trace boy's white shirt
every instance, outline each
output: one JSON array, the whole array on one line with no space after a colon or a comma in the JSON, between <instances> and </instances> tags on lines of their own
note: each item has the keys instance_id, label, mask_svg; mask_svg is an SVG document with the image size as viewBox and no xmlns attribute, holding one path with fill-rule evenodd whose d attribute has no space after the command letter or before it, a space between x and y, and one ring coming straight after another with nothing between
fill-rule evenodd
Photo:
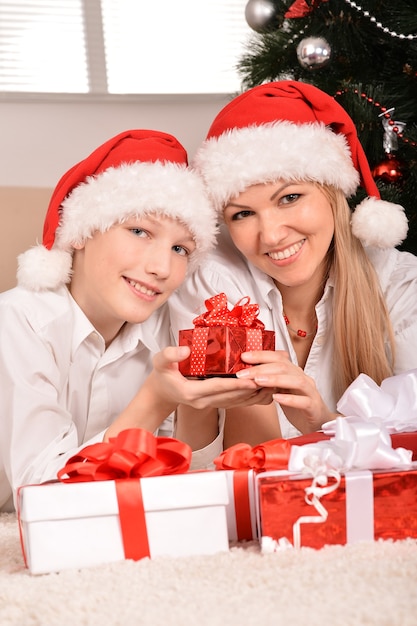
<instances>
[{"instance_id":1,"label":"boy's white shirt","mask_svg":"<svg viewBox=\"0 0 417 626\"><path fill-rule=\"evenodd\" d=\"M33 292L18 288L0 294L0 405L2 409L0 432L0 510L13 510L13 491L22 484L42 482L53 479L69 458L87 445L102 441L105 431L135 395L151 370L153 355L172 343L169 330L168 309L166 304L142 324L135 325L127 324L106 351L104 341L75 302L65 286L56 291ZM158 432L159 436L172 436L172 416L162 424Z\"/></svg>"}]
</instances>

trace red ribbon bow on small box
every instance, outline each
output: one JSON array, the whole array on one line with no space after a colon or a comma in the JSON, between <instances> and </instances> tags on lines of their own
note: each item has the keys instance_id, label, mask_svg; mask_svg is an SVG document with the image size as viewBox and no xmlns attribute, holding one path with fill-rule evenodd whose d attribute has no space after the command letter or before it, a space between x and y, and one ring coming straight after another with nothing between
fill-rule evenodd
<instances>
[{"instance_id":1,"label":"red ribbon bow on small box","mask_svg":"<svg viewBox=\"0 0 417 626\"><path fill-rule=\"evenodd\" d=\"M179 345L188 345L191 349L190 357L179 364L180 371L183 375L200 377L215 376L233 376L237 371L250 366L241 361L240 354L245 351L275 349L275 335L273 331L265 331L263 322L258 319L259 309L258 304L251 304L248 296L242 298L230 311L227 305L227 298L225 293L221 293L204 301L207 311L192 320L196 328L179 331Z\"/></svg>"},{"instance_id":2,"label":"red ribbon bow on small box","mask_svg":"<svg viewBox=\"0 0 417 626\"><path fill-rule=\"evenodd\" d=\"M247 296L239 300L231 310L228 309L227 298L225 293L221 293L206 300L205 304L207 311L194 319L193 324L197 327L229 326L236 327L258 328L263 329L265 324L257 318L259 312L259 304L250 304L250 298Z\"/></svg>"}]
</instances>

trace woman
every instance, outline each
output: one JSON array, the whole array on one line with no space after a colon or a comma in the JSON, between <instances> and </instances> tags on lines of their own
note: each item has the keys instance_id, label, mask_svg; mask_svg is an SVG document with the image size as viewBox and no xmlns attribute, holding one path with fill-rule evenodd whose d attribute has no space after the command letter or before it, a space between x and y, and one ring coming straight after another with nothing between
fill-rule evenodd
<instances>
[{"instance_id":1,"label":"woman","mask_svg":"<svg viewBox=\"0 0 417 626\"><path fill-rule=\"evenodd\" d=\"M249 378L259 385L274 390L274 404L255 408L227 410L223 444L227 447L241 440L254 444L280 436L287 438L317 430L337 414L337 400L360 373L366 373L379 384L384 378L417 366L417 257L394 249L407 235L407 220L401 207L381 201L352 120L334 99L311 85L294 81L281 81L256 87L236 97L216 117L194 160L194 167L202 175L223 224L217 248L199 270L187 280L170 303L173 331L190 326L194 317L201 312L205 298L224 291L232 305L245 295L260 306L260 318L268 329L276 332L276 352L243 353L242 360L258 366L239 372L239 378ZM368 196L356 209L352 217L347 201L361 184Z\"/></svg>"}]
</instances>

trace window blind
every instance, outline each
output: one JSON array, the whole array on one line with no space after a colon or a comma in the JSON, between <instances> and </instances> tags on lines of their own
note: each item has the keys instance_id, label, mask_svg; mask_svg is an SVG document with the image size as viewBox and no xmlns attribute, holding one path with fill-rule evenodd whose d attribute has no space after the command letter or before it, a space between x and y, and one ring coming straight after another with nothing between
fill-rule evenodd
<instances>
[{"instance_id":1,"label":"window blind","mask_svg":"<svg viewBox=\"0 0 417 626\"><path fill-rule=\"evenodd\" d=\"M14 92L124 94L191 94L232 93L239 90L240 82L236 69L236 65L252 32L245 19L246 0L145 0L16 0L10 1L0 0L0 92Z\"/></svg>"}]
</instances>

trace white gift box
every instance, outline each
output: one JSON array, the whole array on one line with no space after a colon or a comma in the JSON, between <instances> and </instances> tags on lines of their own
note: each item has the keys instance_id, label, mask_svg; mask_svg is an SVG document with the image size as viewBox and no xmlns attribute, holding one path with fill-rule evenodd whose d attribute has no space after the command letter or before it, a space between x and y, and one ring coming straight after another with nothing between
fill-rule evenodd
<instances>
[{"instance_id":1,"label":"white gift box","mask_svg":"<svg viewBox=\"0 0 417 626\"><path fill-rule=\"evenodd\" d=\"M18 517L21 529L22 547L27 567L32 574L41 574L72 568L83 568L126 559L116 486L116 482L111 480L62 484L58 482L23 486L19 491ZM171 556L206 555L229 550L226 508L229 499L226 476L221 472L197 472L184 474L144 478L140 480L150 558L160 556Z\"/></svg>"}]
</instances>

